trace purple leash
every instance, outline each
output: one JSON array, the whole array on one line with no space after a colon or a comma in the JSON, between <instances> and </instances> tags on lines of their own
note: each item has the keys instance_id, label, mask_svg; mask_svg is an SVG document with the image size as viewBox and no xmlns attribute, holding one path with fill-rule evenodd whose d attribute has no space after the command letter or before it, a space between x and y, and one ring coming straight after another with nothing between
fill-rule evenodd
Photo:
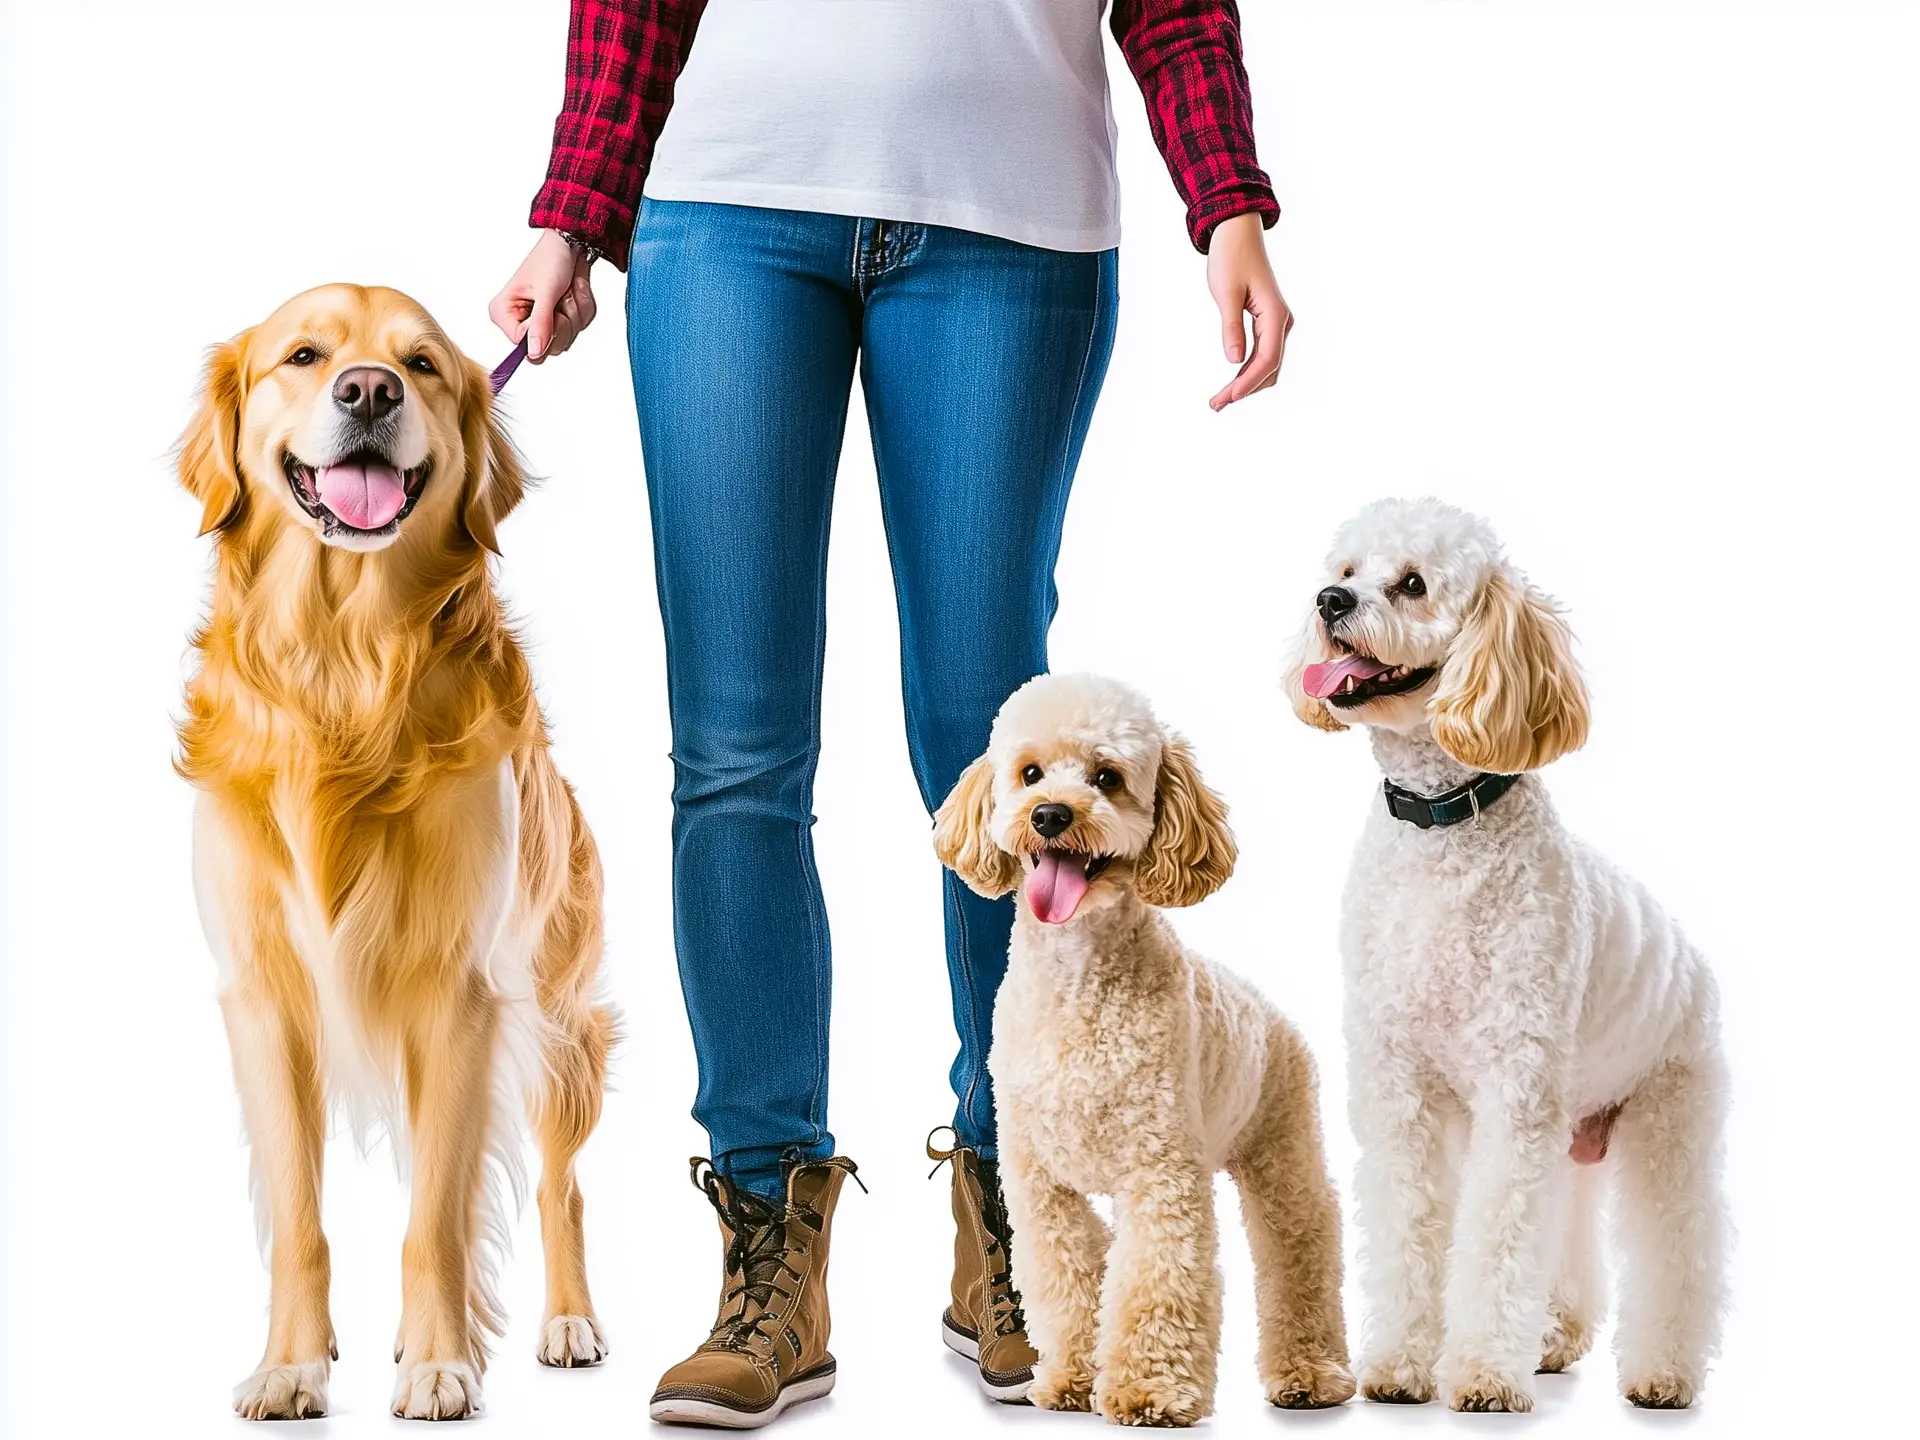
<instances>
[{"instance_id":1,"label":"purple leash","mask_svg":"<svg viewBox=\"0 0 1920 1440\"><path fill-rule=\"evenodd\" d=\"M523 338L511 353L492 370L489 377L490 390L494 395L498 395L526 357L528 350L527 339Z\"/></svg>"}]
</instances>

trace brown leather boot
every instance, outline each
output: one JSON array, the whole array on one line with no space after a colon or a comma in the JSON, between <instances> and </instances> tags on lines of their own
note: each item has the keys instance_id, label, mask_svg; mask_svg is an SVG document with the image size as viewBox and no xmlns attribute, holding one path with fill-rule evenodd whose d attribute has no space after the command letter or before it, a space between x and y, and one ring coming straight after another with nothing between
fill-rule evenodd
<instances>
[{"instance_id":1,"label":"brown leather boot","mask_svg":"<svg viewBox=\"0 0 1920 1440\"><path fill-rule=\"evenodd\" d=\"M831 1219L841 1186L857 1167L844 1156L791 1165L786 1172L784 1209L735 1187L702 1158L692 1161L692 1177L719 1214L723 1233L725 1274L719 1314L707 1340L688 1358L665 1372L648 1411L654 1421L752 1429L769 1423L791 1405L827 1394L834 1385L836 1364L827 1348L830 1320L826 1286Z\"/></svg>"},{"instance_id":2,"label":"brown leather boot","mask_svg":"<svg viewBox=\"0 0 1920 1440\"><path fill-rule=\"evenodd\" d=\"M992 1398L1007 1403L1025 1403L1038 1356L1028 1340L1019 1295L1011 1280L1011 1235L996 1164L956 1140L951 1150L936 1149L930 1134L927 1151L930 1160L952 1163L952 1207L956 1225L955 1256L951 1304L942 1316L942 1338L948 1347L976 1363L980 1387Z\"/></svg>"}]
</instances>

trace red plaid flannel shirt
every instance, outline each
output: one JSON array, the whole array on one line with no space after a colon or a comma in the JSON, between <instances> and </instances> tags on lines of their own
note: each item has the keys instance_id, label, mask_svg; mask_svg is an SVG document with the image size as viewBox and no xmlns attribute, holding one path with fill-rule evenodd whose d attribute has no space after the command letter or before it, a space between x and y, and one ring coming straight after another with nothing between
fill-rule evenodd
<instances>
[{"instance_id":1,"label":"red plaid flannel shirt","mask_svg":"<svg viewBox=\"0 0 1920 1440\"><path fill-rule=\"evenodd\" d=\"M671 109L676 81L707 0L572 0L564 103L556 123L547 177L532 206L531 225L564 231L592 245L623 270L652 149ZM1243 65L1236 0L1112 0L1111 27L1146 100L1151 131L1185 203L1190 237L1205 252L1215 226L1231 216L1254 211L1270 226L1280 213L1268 178L1256 161L1248 81Z\"/></svg>"}]
</instances>

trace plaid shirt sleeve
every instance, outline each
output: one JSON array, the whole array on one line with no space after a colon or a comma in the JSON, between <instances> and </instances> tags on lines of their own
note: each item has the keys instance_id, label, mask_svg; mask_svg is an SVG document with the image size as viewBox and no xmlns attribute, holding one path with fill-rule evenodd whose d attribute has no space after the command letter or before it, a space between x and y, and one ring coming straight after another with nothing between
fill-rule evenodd
<instances>
[{"instance_id":1,"label":"plaid shirt sleeve","mask_svg":"<svg viewBox=\"0 0 1920 1440\"><path fill-rule=\"evenodd\" d=\"M1246 212L1259 213L1270 228L1280 213L1269 179L1256 160L1248 79L1243 60L1236 0L1114 0L1110 24L1121 50L1145 97L1152 133L1186 205L1189 234L1196 248L1206 252L1213 230L1226 219Z\"/></svg>"},{"instance_id":2,"label":"plaid shirt sleeve","mask_svg":"<svg viewBox=\"0 0 1920 1440\"><path fill-rule=\"evenodd\" d=\"M624 271L644 180L656 142L672 105L674 87L707 0L572 0L568 37L564 101L556 122L547 176L534 201L529 222L535 227L557 229L588 243Z\"/></svg>"}]
</instances>

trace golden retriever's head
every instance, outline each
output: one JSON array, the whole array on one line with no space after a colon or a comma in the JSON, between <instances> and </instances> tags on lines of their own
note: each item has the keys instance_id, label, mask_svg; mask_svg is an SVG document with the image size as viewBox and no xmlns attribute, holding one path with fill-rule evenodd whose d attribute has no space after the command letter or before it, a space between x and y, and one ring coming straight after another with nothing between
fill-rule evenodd
<instances>
[{"instance_id":1,"label":"golden retriever's head","mask_svg":"<svg viewBox=\"0 0 1920 1440\"><path fill-rule=\"evenodd\" d=\"M1584 744L1588 728L1588 692L1572 653L1571 635L1555 606L1507 562L1487 522L1435 500L1376 501L1347 523L1338 535L1286 684L1296 712L1309 725L1336 731L1353 722L1405 733L1427 729L1460 764L1510 774L1537 768Z\"/></svg>"},{"instance_id":2,"label":"golden retriever's head","mask_svg":"<svg viewBox=\"0 0 1920 1440\"><path fill-rule=\"evenodd\" d=\"M1201 779L1186 741L1164 730L1141 695L1118 682L1087 675L1046 675L1028 682L1006 702L995 722L988 749L962 776L936 816L936 849L941 859L977 892L994 898L1021 887L1030 912L1044 923L1061 924L1110 904L1130 890L1151 906L1186 906L1202 900L1230 876L1237 855L1223 802Z\"/></svg>"},{"instance_id":3,"label":"golden retriever's head","mask_svg":"<svg viewBox=\"0 0 1920 1440\"><path fill-rule=\"evenodd\" d=\"M182 484L202 503L202 532L273 527L304 530L319 544L366 553L398 546L481 546L497 552L496 525L519 500L524 482L518 457L494 418L486 371L461 354L422 306L391 289L338 284L299 294L258 325L213 350L207 362L200 410L183 439L179 461Z\"/></svg>"}]
</instances>

